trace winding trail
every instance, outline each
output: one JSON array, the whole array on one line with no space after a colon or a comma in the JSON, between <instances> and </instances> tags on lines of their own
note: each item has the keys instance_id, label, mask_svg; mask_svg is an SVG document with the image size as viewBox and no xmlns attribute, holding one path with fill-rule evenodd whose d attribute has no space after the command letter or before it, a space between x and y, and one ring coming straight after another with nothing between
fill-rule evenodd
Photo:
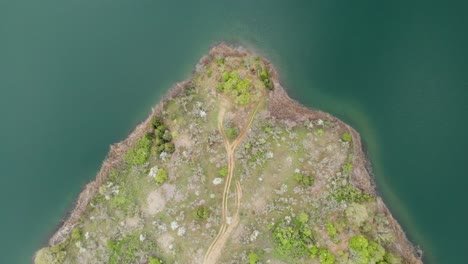
<instances>
[{"instance_id":1,"label":"winding trail","mask_svg":"<svg viewBox=\"0 0 468 264\"><path fill-rule=\"evenodd\" d=\"M215 264L221 254L227 240L233 231L237 226L239 222L239 211L241 203L242 189L239 180L236 181L236 191L235 212L231 217L229 213L228 208L229 191L232 181L235 164L235 151L239 145L245 138L252 123L255 115L260 105L259 101L249 114L248 121L243 127L236 139L231 143L225 134L223 123L226 110L225 106L228 102L221 99L220 108L218 115L218 129L223 137L224 143L228 158L228 174L226 177L222 199L222 211L221 213L222 217L221 226L216 237L215 238L208 249L204 257L203 264Z\"/></svg>"}]
</instances>

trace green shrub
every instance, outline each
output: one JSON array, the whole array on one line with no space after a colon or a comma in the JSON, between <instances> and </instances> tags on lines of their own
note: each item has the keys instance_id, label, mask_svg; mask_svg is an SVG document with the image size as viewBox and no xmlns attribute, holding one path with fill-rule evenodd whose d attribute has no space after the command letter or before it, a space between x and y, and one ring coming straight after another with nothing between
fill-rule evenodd
<instances>
[{"instance_id":1,"label":"green shrub","mask_svg":"<svg viewBox=\"0 0 468 264\"><path fill-rule=\"evenodd\" d=\"M228 174L228 167L225 166L223 167L218 171L218 175L222 177L226 177Z\"/></svg>"},{"instance_id":2,"label":"green shrub","mask_svg":"<svg viewBox=\"0 0 468 264\"><path fill-rule=\"evenodd\" d=\"M264 70L263 69L260 73L260 77L266 88L273 90L274 87L273 84L270 79L270 76L268 72Z\"/></svg>"},{"instance_id":3,"label":"green shrub","mask_svg":"<svg viewBox=\"0 0 468 264\"><path fill-rule=\"evenodd\" d=\"M343 133L341 137L342 141L346 142L350 142L352 139L352 135L350 133L346 132L347 133Z\"/></svg>"},{"instance_id":4,"label":"green shrub","mask_svg":"<svg viewBox=\"0 0 468 264\"><path fill-rule=\"evenodd\" d=\"M164 144L164 152L171 154L172 153L175 151L175 144L171 142L168 142Z\"/></svg>"},{"instance_id":5,"label":"green shrub","mask_svg":"<svg viewBox=\"0 0 468 264\"><path fill-rule=\"evenodd\" d=\"M304 186L312 186L314 183L315 179L311 176L302 175L301 173L295 173L294 176L295 180L300 184Z\"/></svg>"},{"instance_id":6,"label":"green shrub","mask_svg":"<svg viewBox=\"0 0 468 264\"><path fill-rule=\"evenodd\" d=\"M74 228L71 233L71 239L75 241L76 241L80 239L82 234L81 233L80 229L78 228Z\"/></svg>"},{"instance_id":7,"label":"green shrub","mask_svg":"<svg viewBox=\"0 0 468 264\"><path fill-rule=\"evenodd\" d=\"M227 138L231 140L236 138L238 134L238 132L236 128L232 127L228 127L226 130L226 134Z\"/></svg>"},{"instance_id":8,"label":"green shrub","mask_svg":"<svg viewBox=\"0 0 468 264\"><path fill-rule=\"evenodd\" d=\"M152 123L152 127L155 128L156 128L163 124L162 119L159 117L155 117L154 119L153 117Z\"/></svg>"},{"instance_id":9,"label":"green shrub","mask_svg":"<svg viewBox=\"0 0 468 264\"><path fill-rule=\"evenodd\" d=\"M251 98L251 96L249 92L244 92L246 93L241 93L241 94L237 96L236 102L240 105L245 105L249 103Z\"/></svg>"},{"instance_id":10,"label":"green shrub","mask_svg":"<svg viewBox=\"0 0 468 264\"><path fill-rule=\"evenodd\" d=\"M210 208L208 208L204 206L200 206L198 207L197 207L193 214L194 218L199 221L203 221L209 218L209 217L211 213L209 209Z\"/></svg>"},{"instance_id":11,"label":"green shrub","mask_svg":"<svg viewBox=\"0 0 468 264\"><path fill-rule=\"evenodd\" d=\"M348 163L344 165L343 166L342 168L344 172L351 172L353 169L353 165L350 163Z\"/></svg>"},{"instance_id":12,"label":"green shrub","mask_svg":"<svg viewBox=\"0 0 468 264\"><path fill-rule=\"evenodd\" d=\"M306 212L301 212L298 216L297 218L300 223L302 224L306 224L309 220L309 214L305 213Z\"/></svg>"},{"instance_id":13,"label":"green shrub","mask_svg":"<svg viewBox=\"0 0 468 264\"><path fill-rule=\"evenodd\" d=\"M318 255L320 264L331 264L335 263L335 256L327 249L321 249L318 251Z\"/></svg>"},{"instance_id":14,"label":"green shrub","mask_svg":"<svg viewBox=\"0 0 468 264\"><path fill-rule=\"evenodd\" d=\"M254 264L258 263L259 259L260 260L259 256L255 253L251 252L251 254L250 252L248 256L249 260L249 264Z\"/></svg>"},{"instance_id":15,"label":"green shrub","mask_svg":"<svg viewBox=\"0 0 468 264\"><path fill-rule=\"evenodd\" d=\"M150 154L150 150L152 143L148 138L144 137L142 138L136 142L135 146L128 150L125 157L126 162L131 166L144 164L147 160Z\"/></svg>"},{"instance_id":16,"label":"green shrub","mask_svg":"<svg viewBox=\"0 0 468 264\"><path fill-rule=\"evenodd\" d=\"M251 80L247 78L241 79L237 71L228 72L226 71L222 73L221 83L216 84L216 89L218 92L222 92L226 93L235 99L235 102L240 105L245 105L249 103L251 98L251 94L250 94L249 90L251 86Z\"/></svg>"},{"instance_id":17,"label":"green shrub","mask_svg":"<svg viewBox=\"0 0 468 264\"><path fill-rule=\"evenodd\" d=\"M162 261L160 259L153 257L150 256L148 260L148 264L162 264Z\"/></svg>"},{"instance_id":18,"label":"green shrub","mask_svg":"<svg viewBox=\"0 0 468 264\"><path fill-rule=\"evenodd\" d=\"M275 243L276 249L281 255L299 258L305 256L309 254L309 247L312 245L313 241L312 231L309 226L305 223L303 223L304 219L300 220L298 219L294 219L289 222L285 220L282 221L275 226L273 232L273 236Z\"/></svg>"},{"instance_id":19,"label":"green shrub","mask_svg":"<svg viewBox=\"0 0 468 264\"><path fill-rule=\"evenodd\" d=\"M350 251L351 255L351 259L357 264L378 263L384 260L385 254L385 249L380 245L372 241L368 241L363 235L358 235L351 238L348 243L348 247Z\"/></svg>"},{"instance_id":20,"label":"green shrub","mask_svg":"<svg viewBox=\"0 0 468 264\"><path fill-rule=\"evenodd\" d=\"M155 177L155 181L159 184L163 184L168 179L168 175L167 171L162 168L159 168L157 172L157 175Z\"/></svg>"},{"instance_id":21,"label":"green shrub","mask_svg":"<svg viewBox=\"0 0 468 264\"><path fill-rule=\"evenodd\" d=\"M340 202L342 201L358 203L369 201L372 199L372 196L363 192L348 182L347 184L338 187L332 191L332 197L336 200Z\"/></svg>"},{"instance_id":22,"label":"green shrub","mask_svg":"<svg viewBox=\"0 0 468 264\"><path fill-rule=\"evenodd\" d=\"M163 133L162 138L165 142L170 142L172 140L172 136L170 132L168 131L170 130L167 130Z\"/></svg>"},{"instance_id":23,"label":"green shrub","mask_svg":"<svg viewBox=\"0 0 468 264\"><path fill-rule=\"evenodd\" d=\"M336 228L332 222L328 222L326 226L326 230L328 235L333 239L334 239L337 233L337 232Z\"/></svg>"}]
</instances>

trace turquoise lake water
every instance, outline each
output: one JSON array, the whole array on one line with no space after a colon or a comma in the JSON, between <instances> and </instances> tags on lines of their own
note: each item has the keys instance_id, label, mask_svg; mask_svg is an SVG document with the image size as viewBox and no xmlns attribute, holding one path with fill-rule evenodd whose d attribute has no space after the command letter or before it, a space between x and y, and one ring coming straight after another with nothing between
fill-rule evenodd
<instances>
[{"instance_id":1,"label":"turquoise lake water","mask_svg":"<svg viewBox=\"0 0 468 264\"><path fill-rule=\"evenodd\" d=\"M379 192L412 241L425 250L425 263L468 263L468 210L466 192L468 185L467 125L468 99L468 2L458 1L266 1L196 1L116 0L16 0L2 0L0 8L0 263L30 263L33 252L45 243L72 204L84 184L93 179L111 144L121 140L145 117L173 83L188 78L197 61L215 43L222 40L239 43L254 49L271 60L278 68L283 84L291 96L306 105L332 113L353 126L361 133L374 168Z\"/></svg>"}]
</instances>

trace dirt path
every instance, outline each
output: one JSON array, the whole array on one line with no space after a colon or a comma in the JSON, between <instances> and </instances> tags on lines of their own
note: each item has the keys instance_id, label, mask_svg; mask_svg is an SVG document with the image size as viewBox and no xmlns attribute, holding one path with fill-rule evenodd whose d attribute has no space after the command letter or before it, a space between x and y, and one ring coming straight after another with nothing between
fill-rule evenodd
<instances>
[{"instance_id":1,"label":"dirt path","mask_svg":"<svg viewBox=\"0 0 468 264\"><path fill-rule=\"evenodd\" d=\"M224 187L222 201L222 220L220 229L217 235L208 249L205 255L203 262L205 264L215 264L219 258L226 242L232 232L239 223L239 212L242 194L242 189L239 181L236 182L236 200L235 209L236 211L233 216L229 216L228 205L229 191L232 181L235 164L235 151L238 146L243 140L245 138L260 104L259 102L249 115L249 119L235 140L231 144L229 141L225 133L223 124L224 116L226 111L225 104L220 104L220 109L218 115L218 129L223 137L228 159L228 173Z\"/></svg>"}]
</instances>

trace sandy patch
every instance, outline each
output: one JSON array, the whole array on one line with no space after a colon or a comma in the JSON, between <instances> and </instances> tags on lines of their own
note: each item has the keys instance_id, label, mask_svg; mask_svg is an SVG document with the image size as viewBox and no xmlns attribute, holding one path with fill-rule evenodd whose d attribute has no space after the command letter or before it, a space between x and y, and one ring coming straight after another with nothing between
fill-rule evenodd
<instances>
[{"instance_id":1,"label":"sandy patch","mask_svg":"<svg viewBox=\"0 0 468 264\"><path fill-rule=\"evenodd\" d=\"M174 241L174 239L170 234L166 232L158 237L157 242L160 248L162 248L167 254L171 252L171 246Z\"/></svg>"},{"instance_id":2,"label":"sandy patch","mask_svg":"<svg viewBox=\"0 0 468 264\"><path fill-rule=\"evenodd\" d=\"M133 228L137 227L141 219L137 216L133 216L135 217L127 218L125 221L125 223L127 227L131 227Z\"/></svg>"},{"instance_id":3,"label":"sandy patch","mask_svg":"<svg viewBox=\"0 0 468 264\"><path fill-rule=\"evenodd\" d=\"M146 200L147 202L146 212L151 215L154 215L162 211L165 207L166 201L165 197L162 193L161 190L153 190L148 196Z\"/></svg>"}]
</instances>

